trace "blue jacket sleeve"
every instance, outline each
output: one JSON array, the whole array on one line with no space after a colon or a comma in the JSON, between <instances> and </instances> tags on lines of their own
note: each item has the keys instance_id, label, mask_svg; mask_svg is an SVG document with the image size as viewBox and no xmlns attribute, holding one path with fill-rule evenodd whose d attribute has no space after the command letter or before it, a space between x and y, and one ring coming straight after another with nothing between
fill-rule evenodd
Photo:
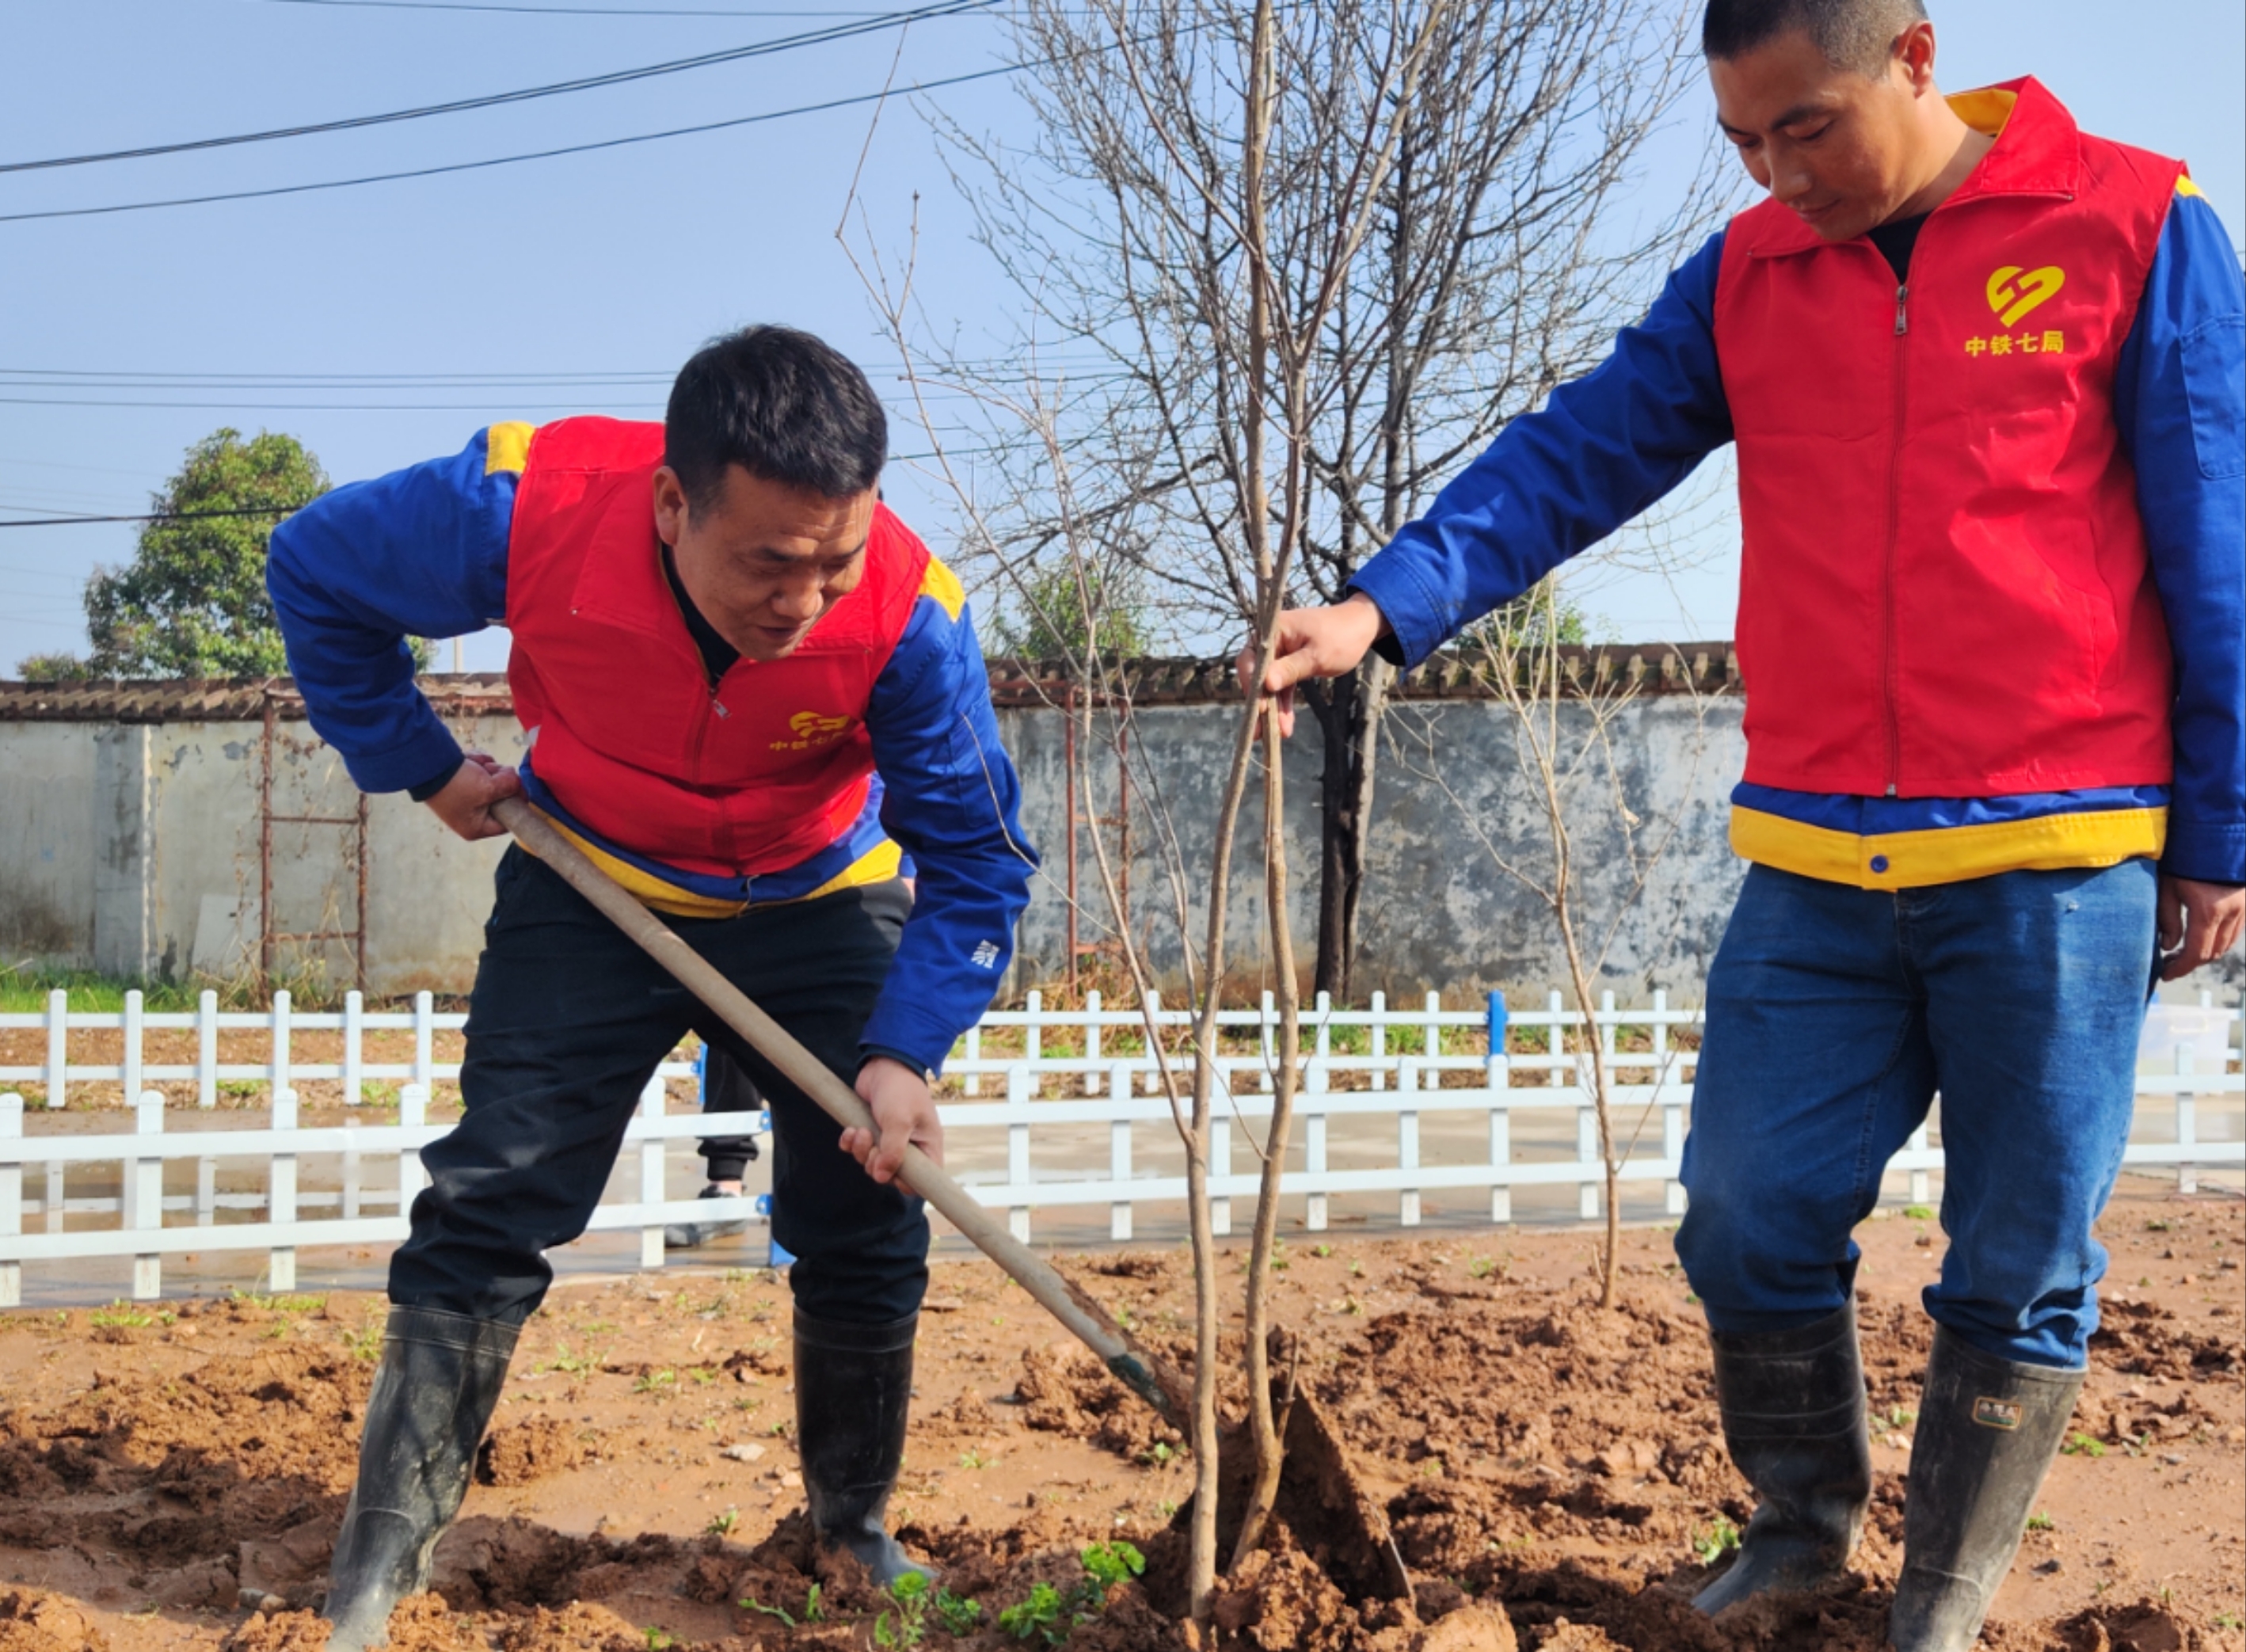
<instances>
[{"instance_id":1,"label":"blue jacket sleeve","mask_svg":"<svg viewBox=\"0 0 2246 1652\"><path fill-rule=\"evenodd\" d=\"M336 489L282 523L271 538L267 577L291 670L315 730L342 756L354 780L364 792L393 792L420 785L459 763L460 748L419 690L407 636L439 638L466 634L500 622L505 613L507 555L516 473L489 467L486 432L480 432L459 454Z\"/></svg>"},{"instance_id":2,"label":"blue jacket sleeve","mask_svg":"<svg viewBox=\"0 0 2246 1652\"><path fill-rule=\"evenodd\" d=\"M968 611L923 595L902 639L875 683L866 717L884 788L882 826L912 860L917 873L916 897L896 957L861 1038L861 1054L896 1054L930 1071L938 1071L956 1041L983 1015L1011 955L1016 920L1027 903L1030 878L1038 863L1018 824L1019 787L1015 768L999 740L985 670Z\"/></svg>"},{"instance_id":3,"label":"blue jacket sleeve","mask_svg":"<svg viewBox=\"0 0 2246 1652\"><path fill-rule=\"evenodd\" d=\"M1414 666L1463 627L1523 592L1557 565L1604 537L1678 485L1709 452L1732 440L1731 420L1719 373L1712 318L1723 239L1720 232L1672 274L1644 321L1621 333L1609 358L1590 374L1555 391L1544 408L1511 421L1480 457L1445 486L1428 510L1360 569L1350 583L1378 604L1395 634L1381 650L1399 665Z\"/></svg>"},{"instance_id":4,"label":"blue jacket sleeve","mask_svg":"<svg viewBox=\"0 0 2246 1652\"><path fill-rule=\"evenodd\" d=\"M2175 658L2176 690L2173 710L2175 770L2163 867L2176 875L2220 883L2246 883L2246 306L2236 256L2217 216L2202 195L2180 189L2171 208L2118 368L2114 404L2122 437L2134 461L2154 581L2163 605Z\"/></svg>"}]
</instances>

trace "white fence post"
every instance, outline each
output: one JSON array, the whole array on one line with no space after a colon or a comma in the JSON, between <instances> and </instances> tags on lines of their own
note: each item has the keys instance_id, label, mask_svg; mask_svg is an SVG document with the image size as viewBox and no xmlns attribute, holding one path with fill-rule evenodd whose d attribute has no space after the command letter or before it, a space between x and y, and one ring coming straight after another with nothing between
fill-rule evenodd
<instances>
[{"instance_id":1,"label":"white fence post","mask_svg":"<svg viewBox=\"0 0 2246 1652\"><path fill-rule=\"evenodd\" d=\"M51 1111L65 1107L67 1064L68 995L65 989L57 989L49 993L46 1024L45 1105Z\"/></svg>"},{"instance_id":2,"label":"white fence post","mask_svg":"<svg viewBox=\"0 0 2246 1652\"><path fill-rule=\"evenodd\" d=\"M1677 1163L1681 1158L1684 1124L1684 1110L1681 1101L1666 1098L1671 1094L1672 1065L1678 1054L1671 1049L1667 1020L1668 1008L1666 989L1657 989L1651 996L1654 1016L1651 1036L1654 1082L1663 1092L1663 1152L1664 1159ZM1685 1211L1685 1194L1681 1180L1671 1178L1664 1184L1664 1210L1668 1215L1681 1216Z\"/></svg>"},{"instance_id":3,"label":"white fence post","mask_svg":"<svg viewBox=\"0 0 2246 1652\"><path fill-rule=\"evenodd\" d=\"M0 1236L14 1236L22 1234L23 1195L23 1167L20 1161L0 1162ZM23 1136L24 1100L19 1092L0 1092L0 1140L16 1140ZM15 1308L21 1305L21 1262L11 1260L0 1261L0 1309Z\"/></svg>"},{"instance_id":4,"label":"white fence post","mask_svg":"<svg viewBox=\"0 0 2246 1652\"><path fill-rule=\"evenodd\" d=\"M136 1159L127 1167L131 1186L127 1225L135 1231L145 1232L161 1228L164 1161L159 1152ZM137 1302L160 1299L162 1294L161 1253L153 1251L134 1254L131 1297ZM136 1106L136 1134L145 1141L161 1134L164 1123L164 1097L157 1091L140 1091Z\"/></svg>"},{"instance_id":5,"label":"white fence post","mask_svg":"<svg viewBox=\"0 0 2246 1652\"><path fill-rule=\"evenodd\" d=\"M1313 1061L1305 1075L1304 1090L1313 1103L1303 1110L1305 1173L1314 1177L1328 1170L1329 1119L1323 1098L1329 1090L1330 1072L1324 1060ZM1330 1220L1330 1194L1314 1190L1306 1195L1305 1228L1312 1232L1326 1231Z\"/></svg>"},{"instance_id":6,"label":"white fence post","mask_svg":"<svg viewBox=\"0 0 2246 1652\"><path fill-rule=\"evenodd\" d=\"M269 1082L276 1106L282 1091L291 1090L290 1068L291 996L286 989L273 991L270 1015L271 1057Z\"/></svg>"},{"instance_id":7,"label":"white fence post","mask_svg":"<svg viewBox=\"0 0 2246 1652\"><path fill-rule=\"evenodd\" d=\"M961 1078L962 1091L964 1096L971 1098L980 1094L980 1076L972 1068L981 1058L981 1024L979 1021L965 1033L965 1059L970 1068Z\"/></svg>"},{"instance_id":8,"label":"white fence post","mask_svg":"<svg viewBox=\"0 0 2246 1652\"><path fill-rule=\"evenodd\" d=\"M399 1148L398 1171L398 1214L402 1218L408 1217L415 1197L426 1183L419 1146L406 1145ZM400 1126L417 1129L425 1125L430 1091L425 1084L416 1081L401 1086L398 1102Z\"/></svg>"},{"instance_id":9,"label":"white fence post","mask_svg":"<svg viewBox=\"0 0 2246 1652\"><path fill-rule=\"evenodd\" d=\"M128 1109L136 1106L142 1093L144 998L141 990L131 989L125 994L122 1020L123 1055L122 1100Z\"/></svg>"},{"instance_id":10,"label":"white fence post","mask_svg":"<svg viewBox=\"0 0 2246 1652\"><path fill-rule=\"evenodd\" d=\"M1230 1196L1215 1192L1215 1186L1230 1174L1235 1106L1230 1069L1221 1068L1213 1077L1208 1172L1212 1187L1208 1203L1212 1234L1228 1235L1232 1230L1233 1207Z\"/></svg>"},{"instance_id":11,"label":"white fence post","mask_svg":"<svg viewBox=\"0 0 2246 1652\"><path fill-rule=\"evenodd\" d=\"M414 1044L413 1083L422 1087L424 1108L433 1094L434 1079L433 1066L433 995L426 990L415 994L412 1011Z\"/></svg>"},{"instance_id":12,"label":"white fence post","mask_svg":"<svg viewBox=\"0 0 2246 1652\"><path fill-rule=\"evenodd\" d=\"M203 1110L215 1109L218 1091L218 1002L216 991L206 989L199 994L197 1011L197 1105Z\"/></svg>"},{"instance_id":13,"label":"white fence post","mask_svg":"<svg viewBox=\"0 0 2246 1652\"><path fill-rule=\"evenodd\" d=\"M1274 1092L1277 1057L1276 1000L1274 993L1267 989L1261 993L1259 1009L1259 1088L1264 1094Z\"/></svg>"},{"instance_id":14,"label":"white fence post","mask_svg":"<svg viewBox=\"0 0 2246 1652\"><path fill-rule=\"evenodd\" d=\"M356 1107L362 1102L364 1075L363 1040L364 1035L364 997L358 990L353 990L346 994L344 1010L342 1073L343 1101L346 1106Z\"/></svg>"},{"instance_id":15,"label":"white fence post","mask_svg":"<svg viewBox=\"0 0 2246 1652\"><path fill-rule=\"evenodd\" d=\"M662 1204L665 1197L665 1138L657 1137L643 1140L640 1152L640 1202L650 1206ZM641 1228L640 1267L643 1269L660 1269L664 1264L664 1224L657 1219ZM666 1084L659 1074L650 1078L641 1096L640 1116L649 1119L660 1119L665 1115Z\"/></svg>"},{"instance_id":16,"label":"white fence post","mask_svg":"<svg viewBox=\"0 0 2246 1652\"><path fill-rule=\"evenodd\" d=\"M1510 1089L1509 1016L1506 1001L1501 992L1491 991L1487 999L1487 1044L1485 1064L1485 1084L1491 1095L1487 1118L1487 1152L1493 1177L1490 1193L1490 1220L1495 1224L1512 1220L1510 1185L1502 1180L1510 1165L1510 1118L1505 1093Z\"/></svg>"},{"instance_id":17,"label":"white fence post","mask_svg":"<svg viewBox=\"0 0 2246 1652\"><path fill-rule=\"evenodd\" d=\"M1011 1068L1008 1071L1007 1183L1011 1189L1027 1186L1031 1177L1030 1130L1026 1116L1035 1076L1026 1065ZM1016 1240L1027 1243L1031 1234L1031 1209L1025 1205L1015 1205L1009 1207L1009 1227ZM1036 1037L1033 1026L1030 1036Z\"/></svg>"},{"instance_id":18,"label":"white fence post","mask_svg":"<svg viewBox=\"0 0 2246 1652\"><path fill-rule=\"evenodd\" d=\"M1926 1206L1930 1200L1930 1174L1925 1168L1914 1168L1909 1173L1908 1187L1908 1202L1915 1206ZM1923 1119L1908 1139L1907 1146L1913 1152L1923 1152L1930 1146L1929 1123Z\"/></svg>"},{"instance_id":19,"label":"white fence post","mask_svg":"<svg viewBox=\"0 0 2246 1652\"><path fill-rule=\"evenodd\" d=\"M1100 1092L1099 1075L1096 1064L1100 1058L1101 1030L1099 1019L1101 1010L1101 996L1098 989L1090 989L1086 993L1085 1011L1086 1017L1084 1039L1084 1059L1087 1066L1083 1079L1082 1095L1096 1098Z\"/></svg>"},{"instance_id":20,"label":"white fence post","mask_svg":"<svg viewBox=\"0 0 2246 1652\"><path fill-rule=\"evenodd\" d=\"M1419 1168L1419 1116L1418 1111L1407 1108L1397 1113L1399 1171L1408 1173ZM1418 1227L1421 1220L1421 1192L1417 1186L1406 1186L1399 1191L1399 1224L1405 1227ZM1419 1087L1420 1070L1411 1061L1399 1063L1399 1086L1403 1093L1416 1093ZM1428 1070L1426 1077L1438 1078L1435 1070ZM1431 1037L1436 1030L1430 1023Z\"/></svg>"},{"instance_id":21,"label":"white fence post","mask_svg":"<svg viewBox=\"0 0 2246 1652\"><path fill-rule=\"evenodd\" d=\"M356 1220L362 1213L362 1185L361 1156L356 1145L345 1147L342 1155L342 1183L340 1195L341 1217L346 1220ZM347 1116L344 1122L347 1128L357 1128L360 1121L356 1116Z\"/></svg>"},{"instance_id":22,"label":"white fence post","mask_svg":"<svg viewBox=\"0 0 2246 1652\"><path fill-rule=\"evenodd\" d=\"M1385 1069L1387 1012L1385 992L1376 991L1370 997L1368 1050L1372 1064L1371 1074L1371 1088L1377 1092L1387 1088Z\"/></svg>"},{"instance_id":23,"label":"white fence post","mask_svg":"<svg viewBox=\"0 0 2246 1652\"><path fill-rule=\"evenodd\" d=\"M1111 1203L1111 1241L1130 1241L1133 1229L1133 1207L1127 1195L1127 1185L1133 1176L1133 1124L1127 1117L1118 1117L1110 1123L1110 1180L1126 1189L1126 1195ZM1109 1084L1109 1095L1123 1104L1132 1099L1129 1066L1119 1062L1113 1066Z\"/></svg>"},{"instance_id":24,"label":"white fence post","mask_svg":"<svg viewBox=\"0 0 2246 1652\"><path fill-rule=\"evenodd\" d=\"M297 1220L298 1159L294 1152L276 1152L272 1156L269 1174L269 1220L276 1231L293 1227ZM293 1242L273 1247L269 1256L269 1290L275 1295L291 1293L296 1288L296 1247ZM272 1099L272 1128L277 1132L296 1130L298 1124L298 1098L292 1087L276 1086ZM285 993L276 992L276 1070L285 1065Z\"/></svg>"},{"instance_id":25,"label":"white fence post","mask_svg":"<svg viewBox=\"0 0 2246 1652\"><path fill-rule=\"evenodd\" d=\"M2180 1088L2174 1100L2177 1146L2186 1153L2197 1145L2195 1094ZM2196 1166L2187 1157L2180 1158L2177 1168L2177 1187L2180 1194L2189 1195L2197 1193ZM2195 1051L2189 1043L2177 1045L2175 1054L2175 1068L2179 1079L2187 1079L2193 1076Z\"/></svg>"}]
</instances>

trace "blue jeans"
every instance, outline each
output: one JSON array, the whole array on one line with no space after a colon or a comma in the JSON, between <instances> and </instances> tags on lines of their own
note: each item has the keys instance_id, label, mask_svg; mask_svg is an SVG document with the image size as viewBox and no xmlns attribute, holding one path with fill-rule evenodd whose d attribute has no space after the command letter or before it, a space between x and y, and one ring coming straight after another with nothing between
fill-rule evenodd
<instances>
[{"instance_id":1,"label":"blue jeans","mask_svg":"<svg viewBox=\"0 0 2246 1652\"><path fill-rule=\"evenodd\" d=\"M2091 1233L2117 1176L2133 1111L2135 1061L2154 955L2155 868L2142 859L2105 869L2014 872L1946 886L1873 892L1753 866L1709 976L1707 1019L1681 1174L1691 1200L1677 1252L1715 1330L1749 1334L1795 1329L1837 1310L1847 1301L1860 1253L1849 1233L1876 1206L1882 1172L1941 1093L1946 1167L1940 1220L1951 1244L1924 1306L1936 1321L1992 1356L2059 1368L2084 1366L2106 1254Z\"/></svg>"}]
</instances>

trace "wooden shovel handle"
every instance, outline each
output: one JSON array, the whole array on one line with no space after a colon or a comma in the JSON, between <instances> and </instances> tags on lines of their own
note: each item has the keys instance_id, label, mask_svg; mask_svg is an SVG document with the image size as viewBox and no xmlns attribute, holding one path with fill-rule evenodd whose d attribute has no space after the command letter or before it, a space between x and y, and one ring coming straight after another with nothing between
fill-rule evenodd
<instances>
[{"instance_id":1,"label":"wooden shovel handle","mask_svg":"<svg viewBox=\"0 0 2246 1652\"><path fill-rule=\"evenodd\" d=\"M527 850L551 867L841 1125L875 1130L868 1107L851 1088L522 799L514 797L492 806L491 812ZM902 1179L1095 1353L1114 1376L1153 1406L1172 1427L1190 1435L1190 1390L1182 1375L1132 1337L1100 1304L1030 1250L996 1216L915 1146L907 1145Z\"/></svg>"}]
</instances>

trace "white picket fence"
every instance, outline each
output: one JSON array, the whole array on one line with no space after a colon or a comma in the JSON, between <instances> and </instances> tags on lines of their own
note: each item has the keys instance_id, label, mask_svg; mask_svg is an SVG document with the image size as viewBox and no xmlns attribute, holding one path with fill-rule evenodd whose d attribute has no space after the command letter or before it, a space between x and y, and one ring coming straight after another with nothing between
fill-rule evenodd
<instances>
[{"instance_id":1,"label":"white picket fence","mask_svg":"<svg viewBox=\"0 0 2246 1652\"><path fill-rule=\"evenodd\" d=\"M0 1066L0 1084L42 1084L47 1109L61 1109L72 1093L135 1098L130 1130L79 1133L80 1112L29 1131L21 1094L0 1092L0 1307L20 1302L24 1263L131 1256L134 1299L160 1296L166 1254L263 1250L270 1289L294 1289L297 1250L311 1246L391 1246L406 1236L405 1208L425 1180L419 1156L449 1127L426 1121L432 1087L459 1069L436 1058L436 1035L464 1024L421 994L410 1013L368 1012L354 993L340 1012L298 1013L281 991L267 1012L221 1012L208 992L194 1013L148 1013L133 992L120 1012L75 1013L58 991L44 1014L0 1015L0 1028L44 1031L44 1064ZM1474 1008L1446 1008L1431 993L1420 1008L1334 1009L1322 997L1308 1015L1298 1114L1299 1166L1286 1179L1311 1231L1326 1229L1335 1195L1394 1194L1399 1225L1418 1226L1427 1192L1484 1191L1492 1222L1511 1220L1514 1188L1573 1186L1582 1218L1598 1216L1604 1178L1579 1035L1584 1021L1554 993L1541 1010L1510 1010L1496 994ZM1140 1132L1174 1152L1171 1110L1157 1062L1144 1053L1145 1013L1128 1007L1049 1010L1032 992L1024 1010L994 1011L966 1036L947 1070L963 1093L943 1106L956 1163L978 1132L1003 1133L1004 1173L967 1172L962 1178L1026 1241L1035 1210L1107 1206L1111 1237L1130 1239L1136 1207L1184 1202L1186 1179L1136 1163ZM1620 1180L1663 1184L1667 1211L1683 1211L1679 1172L1695 1047L1676 1037L1701 1019L1657 994L1650 1006L1616 1009L1610 995L1593 1019L1628 1152ZM604 1200L589 1227L640 1233L642 1266L661 1267L664 1222L765 1215L765 1201L665 1198L671 1144L720 1132L699 1110L668 1112L666 1080L694 1077L692 1064L673 1060L658 1068L625 1135L624 1162L637 1155L636 1197ZM2140 1078L2140 1095L2174 1098L2172 1139L2131 1142L2126 1163L2172 1167L2188 1191L2199 1168L2246 1164L2246 1141L2198 1139L2197 1099L2246 1092L2231 1045L2239 1015L2203 1000L2194 1037L2175 1046L2173 1072ZM1269 1116L1276 1023L1268 999L1221 1018L1246 1050L1223 1061L1218 1117L1259 1125ZM1234 1169L1235 1127L1215 1132L1209 1196L1219 1232L1229 1229L1231 1200L1256 1192L1253 1147L1245 1172ZM1328 1159L1336 1120L1387 1121L1394 1152L1378 1165L1335 1169ZM1514 1121L1528 1111L1574 1116L1573 1156L1516 1157ZM1422 1162L1422 1122L1428 1114L1468 1114L1487 1152ZM1923 1128L1892 1163L1923 1203L1942 1156ZM345 1123L300 1125L298 1084L337 1081ZM118 1165L119 1198L65 1197L68 1166ZM105 1065L71 1059L70 1033L119 1032L122 1059ZM1086 1127L1106 1127L1106 1169L1052 1165L1057 1131L1080 1162ZM262 1093L270 1122L235 1128L217 1105L222 1088L248 1102ZM193 1063L149 1061L149 1033L193 1032ZM292 1055L292 1035L340 1033L340 1061L307 1062ZM221 1063L221 1033L262 1034L263 1060ZM371 1085L396 1086L398 1122L359 1122ZM369 1060L369 1036L411 1033L410 1061ZM1190 1024L1188 1010L1150 1005L1166 1034ZM221 1191L221 1166L248 1165L251 1186ZM167 1166L192 1161L194 1188L167 1188ZM195 1105L167 1105L162 1084L194 1086ZM44 1167L41 1197L26 1200L25 1166ZM1508 1053L1508 1030L1542 1048ZM1079 1050L1046 1053L1047 1040L1060 1034ZM986 1055L985 1041L1021 1046Z\"/></svg>"}]
</instances>

